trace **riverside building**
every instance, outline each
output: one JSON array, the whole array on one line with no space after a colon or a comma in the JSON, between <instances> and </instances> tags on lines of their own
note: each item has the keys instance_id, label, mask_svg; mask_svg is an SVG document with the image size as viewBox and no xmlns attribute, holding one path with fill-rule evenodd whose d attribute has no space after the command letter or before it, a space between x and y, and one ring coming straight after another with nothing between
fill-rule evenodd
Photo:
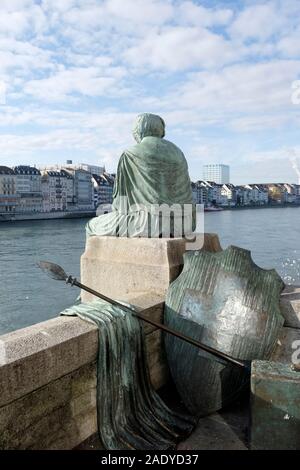
<instances>
[{"instance_id":1,"label":"riverside building","mask_svg":"<svg viewBox=\"0 0 300 470\"><path fill-rule=\"evenodd\" d=\"M42 173L42 184L43 206L43 211L46 212L64 211L67 210L68 179L68 175L60 171L48 170L43 170ZM73 181L72 186L73 188Z\"/></svg>"},{"instance_id":2,"label":"riverside building","mask_svg":"<svg viewBox=\"0 0 300 470\"><path fill-rule=\"evenodd\" d=\"M19 201L19 197L16 192L16 179L15 172L11 168L4 166L0 166L0 214L14 213L18 206Z\"/></svg>"},{"instance_id":3,"label":"riverside building","mask_svg":"<svg viewBox=\"0 0 300 470\"><path fill-rule=\"evenodd\" d=\"M16 193L18 194L19 198L18 212L25 213L42 212L43 208L43 201L41 183L41 172L37 168L23 165L19 165L21 166L14 167L15 178L16 184Z\"/></svg>"}]
</instances>

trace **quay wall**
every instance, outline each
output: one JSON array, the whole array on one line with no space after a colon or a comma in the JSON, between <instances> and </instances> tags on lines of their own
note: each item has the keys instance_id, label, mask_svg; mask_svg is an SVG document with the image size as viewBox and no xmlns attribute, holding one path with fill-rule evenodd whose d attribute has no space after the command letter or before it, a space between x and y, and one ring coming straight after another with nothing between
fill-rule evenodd
<instances>
[{"instance_id":1,"label":"quay wall","mask_svg":"<svg viewBox=\"0 0 300 470\"><path fill-rule=\"evenodd\" d=\"M97 432L96 395L96 364L98 344L97 326L76 317L61 316L38 324L0 336L0 449L72 449ZM147 325L145 335L148 361L152 383L157 390L167 381L168 371L163 353L161 332ZM156 320L162 320L163 304L162 299L146 296L136 303L146 308L146 313Z\"/></svg>"},{"instance_id":2,"label":"quay wall","mask_svg":"<svg viewBox=\"0 0 300 470\"><path fill-rule=\"evenodd\" d=\"M17 214L0 214L0 222L11 222L33 220L45 220L64 219L83 218L87 218L96 216L96 211L63 211L59 212L43 212L39 213Z\"/></svg>"},{"instance_id":3,"label":"quay wall","mask_svg":"<svg viewBox=\"0 0 300 470\"><path fill-rule=\"evenodd\" d=\"M96 364L98 344L98 336L96 326L78 318L61 316L5 335L0 336L0 449L72 449L97 432L96 395ZM282 363L290 363L293 351L292 342L300 340L300 289L288 287L282 296L281 305L286 321L271 360ZM166 383L170 375L165 358L161 332L150 325L145 325L145 336L148 362L152 383L157 390ZM137 306L146 308L146 313L154 320L161 321L163 316L163 299L146 293L134 301Z\"/></svg>"}]
</instances>

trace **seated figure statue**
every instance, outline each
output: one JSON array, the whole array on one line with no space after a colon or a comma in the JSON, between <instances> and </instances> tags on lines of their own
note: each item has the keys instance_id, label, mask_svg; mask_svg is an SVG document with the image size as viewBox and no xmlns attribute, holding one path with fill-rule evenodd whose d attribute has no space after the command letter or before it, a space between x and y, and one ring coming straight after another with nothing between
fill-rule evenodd
<instances>
[{"instance_id":1,"label":"seated figure statue","mask_svg":"<svg viewBox=\"0 0 300 470\"><path fill-rule=\"evenodd\" d=\"M152 237L181 237L191 233L195 227L195 211L192 202L192 192L187 163L183 152L174 144L164 139L165 131L165 124L162 118L156 115L146 113L138 116L133 129L133 135L137 144L123 152L119 161L114 187L113 196L112 212L93 218L87 225L87 236Z\"/></svg>"}]
</instances>

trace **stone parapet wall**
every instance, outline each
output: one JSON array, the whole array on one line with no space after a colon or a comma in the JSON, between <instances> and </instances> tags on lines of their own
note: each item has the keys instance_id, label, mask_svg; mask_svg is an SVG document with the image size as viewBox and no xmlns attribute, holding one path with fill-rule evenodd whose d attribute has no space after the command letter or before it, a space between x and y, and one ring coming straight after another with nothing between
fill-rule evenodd
<instances>
[{"instance_id":1,"label":"stone parapet wall","mask_svg":"<svg viewBox=\"0 0 300 470\"><path fill-rule=\"evenodd\" d=\"M96 364L98 344L97 326L76 317L65 317L61 316L5 335L0 337L0 449L72 449L97 431L96 396ZM167 381L168 371L163 353L161 332L149 325L145 326L145 337L148 361L152 383L155 388L159 388ZM163 299L153 295L147 295L132 299L128 299L138 307L146 309L145 314L156 320L161 320L163 313Z\"/></svg>"}]
</instances>

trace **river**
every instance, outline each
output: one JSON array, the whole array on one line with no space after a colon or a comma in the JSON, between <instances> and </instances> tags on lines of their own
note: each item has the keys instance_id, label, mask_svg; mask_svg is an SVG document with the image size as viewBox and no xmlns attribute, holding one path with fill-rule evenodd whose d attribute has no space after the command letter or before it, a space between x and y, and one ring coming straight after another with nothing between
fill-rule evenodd
<instances>
[{"instance_id":1,"label":"river","mask_svg":"<svg viewBox=\"0 0 300 470\"><path fill-rule=\"evenodd\" d=\"M80 292L64 284L51 280L36 267L38 260L49 260L61 264L70 273L79 276L80 268L80 256L84 250L85 240L84 229L87 219L71 219L69 220L54 220L0 223L0 334L20 328L57 316L59 312L73 303ZM300 284L300 208L275 208L273 209L258 209L225 211L205 214L205 231L218 233L223 248L232 244L251 250L253 259L262 268L276 268L286 283Z\"/></svg>"}]
</instances>

